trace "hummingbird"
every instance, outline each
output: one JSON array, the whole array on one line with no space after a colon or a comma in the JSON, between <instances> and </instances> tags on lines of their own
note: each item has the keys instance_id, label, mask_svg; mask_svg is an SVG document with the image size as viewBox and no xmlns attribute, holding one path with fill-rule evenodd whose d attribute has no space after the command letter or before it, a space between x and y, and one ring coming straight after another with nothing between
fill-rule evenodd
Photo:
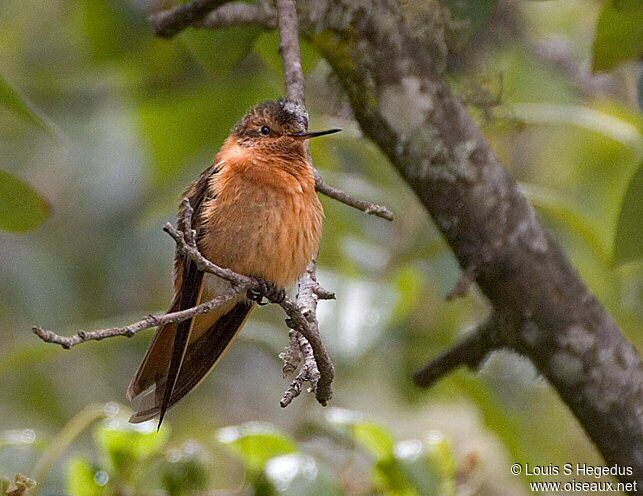
<instances>
[{"instance_id":1,"label":"hummingbird","mask_svg":"<svg viewBox=\"0 0 643 496\"><path fill-rule=\"evenodd\" d=\"M202 255L217 265L260 280L265 291L239 295L232 300L208 313L184 321L159 326L137 371L127 389L127 398L138 406L130 421L135 424L159 416L159 429L166 412L201 382L214 367L239 333L251 311L266 296L282 300L288 286L295 282L318 252L322 231L324 213L315 188L315 178L306 141L311 138L336 133L339 129L308 132L308 113L302 104L286 99L261 102L251 109L235 126L215 157L213 162L183 194L194 210L191 228L196 232L196 243ZM192 260L177 250L174 259L174 290L169 312L177 312L214 298L230 289L230 283L212 274L200 271ZM179 229L186 228L182 224L184 206L179 206Z\"/></svg>"}]
</instances>

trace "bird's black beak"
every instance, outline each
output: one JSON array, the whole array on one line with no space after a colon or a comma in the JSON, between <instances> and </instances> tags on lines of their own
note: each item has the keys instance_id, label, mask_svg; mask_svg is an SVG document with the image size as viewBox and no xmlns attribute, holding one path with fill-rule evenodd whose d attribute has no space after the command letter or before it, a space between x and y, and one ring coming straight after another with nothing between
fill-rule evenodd
<instances>
[{"instance_id":1,"label":"bird's black beak","mask_svg":"<svg viewBox=\"0 0 643 496\"><path fill-rule=\"evenodd\" d=\"M330 129L328 130L312 132L308 132L294 133L289 135L289 136L300 139L307 139L327 135L339 132L342 129Z\"/></svg>"}]
</instances>

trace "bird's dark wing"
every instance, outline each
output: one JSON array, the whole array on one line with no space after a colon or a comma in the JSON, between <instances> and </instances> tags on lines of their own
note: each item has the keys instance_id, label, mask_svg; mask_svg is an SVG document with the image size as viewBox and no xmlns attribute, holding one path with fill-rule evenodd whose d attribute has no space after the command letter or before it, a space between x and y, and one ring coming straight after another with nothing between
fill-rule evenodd
<instances>
[{"instance_id":1,"label":"bird's dark wing","mask_svg":"<svg viewBox=\"0 0 643 496\"><path fill-rule=\"evenodd\" d=\"M200 383L223 355L242 326L254 304L244 298L229 311L216 320L214 324L197 340L190 342L184 357L182 366L171 396L166 405L166 410L173 406ZM155 417L161 410L161 405L157 401L150 407L139 411L131 417L130 422L141 422Z\"/></svg>"},{"instance_id":2,"label":"bird's dark wing","mask_svg":"<svg viewBox=\"0 0 643 496\"><path fill-rule=\"evenodd\" d=\"M160 428L165 413L169 407L175 385L180 372L187 349L194 322L194 318L180 322L177 326L170 363L163 393L158 426ZM187 257L183 257L183 278L179 294L178 305L179 310L187 309L195 306L199 302L203 286L203 272L199 270L194 261ZM201 210L208 191L208 182L212 174L217 173L217 166L212 166L203 173L188 193L188 198L193 209L192 224L191 228L197 232L197 245L201 230ZM183 225L183 205L179 211L180 225Z\"/></svg>"},{"instance_id":3,"label":"bird's dark wing","mask_svg":"<svg viewBox=\"0 0 643 496\"><path fill-rule=\"evenodd\" d=\"M194 319L189 319L177 324L169 324L159 327L146 355L128 389L128 397L131 399L139 395L152 386L156 384L155 397L161 397L159 428L165 412L169 406L175 384L181 369L190 338ZM172 312L188 309L196 305L199 301L203 285L203 272L199 270L194 262L177 251L175 258L175 268L177 280L175 286L175 294L170 310ZM185 194L194 210L191 228L197 232L197 245L201 232L201 212L203 204L208 196L208 183L212 175L218 171L218 164L205 170L196 182L189 187ZM179 211L179 228L183 229L183 204ZM171 356L168 356L170 341L173 337Z\"/></svg>"}]
</instances>

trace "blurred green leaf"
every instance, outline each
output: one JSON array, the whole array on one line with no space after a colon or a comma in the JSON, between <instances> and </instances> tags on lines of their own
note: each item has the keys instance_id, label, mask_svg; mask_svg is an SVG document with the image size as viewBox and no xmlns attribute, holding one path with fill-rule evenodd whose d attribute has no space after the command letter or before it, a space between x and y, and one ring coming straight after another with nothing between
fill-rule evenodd
<instances>
[{"instance_id":1,"label":"blurred green leaf","mask_svg":"<svg viewBox=\"0 0 643 496\"><path fill-rule=\"evenodd\" d=\"M49 207L47 203L39 194L39 193L28 184L10 173L0 170L0 229L8 231L21 232L32 230L38 227L49 215Z\"/></svg>"},{"instance_id":2,"label":"blurred green leaf","mask_svg":"<svg viewBox=\"0 0 643 496\"><path fill-rule=\"evenodd\" d=\"M641 163L631 180L625 194L618 220L614 244L614 260L616 264L620 264L640 259L643 255L643 223L641 220L643 213L643 163Z\"/></svg>"},{"instance_id":3,"label":"blurred green leaf","mask_svg":"<svg viewBox=\"0 0 643 496\"><path fill-rule=\"evenodd\" d=\"M430 434L426 443L416 440L409 440L396 443L388 430L382 426L364 419L360 413L333 407L326 415L327 421L341 433L347 435L367 449L375 457L375 464L373 468L373 483L387 495L394 496L418 496L428 494L439 494L443 496L455 496L455 481L456 461L450 444L447 439L435 431Z\"/></svg>"},{"instance_id":4,"label":"blurred green leaf","mask_svg":"<svg viewBox=\"0 0 643 496\"><path fill-rule=\"evenodd\" d=\"M102 496L107 494L106 481L106 474L83 458L77 457L71 460L67 467L66 484L68 492L70 496Z\"/></svg>"},{"instance_id":5,"label":"blurred green leaf","mask_svg":"<svg viewBox=\"0 0 643 496\"><path fill-rule=\"evenodd\" d=\"M265 469L266 478L274 487L279 495L331 496L344 494L338 484L328 475L326 470L317 463L315 459L310 456L301 454L292 454L271 458L267 463Z\"/></svg>"},{"instance_id":6,"label":"blurred green leaf","mask_svg":"<svg viewBox=\"0 0 643 496\"><path fill-rule=\"evenodd\" d=\"M341 433L348 436L359 443L364 447L377 459L390 458L393 454L395 442L393 437L389 430L382 426L371 421L365 419L361 413L349 410L337 408L332 408L326 415L327 421Z\"/></svg>"},{"instance_id":7,"label":"blurred green leaf","mask_svg":"<svg viewBox=\"0 0 643 496\"><path fill-rule=\"evenodd\" d=\"M231 69L251 51L254 43L262 31L261 27L228 27L215 30L185 30L178 35L178 39L185 45L189 52L210 75L217 76L223 75Z\"/></svg>"},{"instance_id":8,"label":"blurred green leaf","mask_svg":"<svg viewBox=\"0 0 643 496\"><path fill-rule=\"evenodd\" d=\"M387 496L421 496L417 488L413 487L403 468L395 458L394 457L383 459L377 461L373 469L372 476L374 486L379 489Z\"/></svg>"},{"instance_id":9,"label":"blurred green leaf","mask_svg":"<svg viewBox=\"0 0 643 496\"><path fill-rule=\"evenodd\" d=\"M643 3L639 0L607 0L603 6L597 24L593 48L593 71L608 71L625 61L632 58L637 57L643 53Z\"/></svg>"},{"instance_id":10,"label":"blurred green leaf","mask_svg":"<svg viewBox=\"0 0 643 496\"><path fill-rule=\"evenodd\" d=\"M639 119L629 119L627 114L617 115L617 108L603 109L577 105L571 105L531 103L513 105L513 111L518 118L527 123L536 124L561 125L573 125L602 134L626 146L639 156L643 155L643 138L641 131L640 122L635 121Z\"/></svg>"},{"instance_id":11,"label":"blurred green leaf","mask_svg":"<svg viewBox=\"0 0 643 496\"><path fill-rule=\"evenodd\" d=\"M602 231L602 227L591 217L582 213L564 195L553 189L525 183L520 183L520 188L534 206L549 217L560 222L570 231L583 238L588 245L603 261L608 262L610 257L610 247L609 237Z\"/></svg>"},{"instance_id":12,"label":"blurred green leaf","mask_svg":"<svg viewBox=\"0 0 643 496\"><path fill-rule=\"evenodd\" d=\"M42 113L27 99L23 96L0 74L0 107L3 107L11 111L25 121L42 129L51 134L55 133L53 127Z\"/></svg>"},{"instance_id":13,"label":"blurred green leaf","mask_svg":"<svg viewBox=\"0 0 643 496\"><path fill-rule=\"evenodd\" d=\"M129 423L126 419L118 417L107 420L97 427L94 435L97 442L106 457L106 465L115 473L125 472L147 458L157 454L162 450L169 436L169 429L164 424L158 432L155 421L150 421L138 424Z\"/></svg>"},{"instance_id":14,"label":"blurred green leaf","mask_svg":"<svg viewBox=\"0 0 643 496\"><path fill-rule=\"evenodd\" d=\"M353 432L354 438L363 445L377 458L384 458L392 455L394 447L394 439L390 432L382 426L376 424L365 420L354 425Z\"/></svg>"},{"instance_id":15,"label":"blurred green leaf","mask_svg":"<svg viewBox=\"0 0 643 496\"><path fill-rule=\"evenodd\" d=\"M149 29L145 20L129 1L84 0L72 11L78 24L78 28L82 36L84 46L94 62L104 62L125 55L129 52L136 50L141 42L150 35L146 34Z\"/></svg>"},{"instance_id":16,"label":"blurred green leaf","mask_svg":"<svg viewBox=\"0 0 643 496\"><path fill-rule=\"evenodd\" d=\"M181 496L195 491L207 489L208 477L207 467L205 465L205 457L202 447L195 442L191 441L185 444L180 450L170 450L166 455L166 461L163 465L161 479L165 490L172 496Z\"/></svg>"},{"instance_id":17,"label":"blurred green leaf","mask_svg":"<svg viewBox=\"0 0 643 496\"><path fill-rule=\"evenodd\" d=\"M231 426L218 430L217 439L245 462L248 469L255 472L263 469L269 459L277 456L295 453L297 449L296 443L269 424L258 422L250 422L237 426Z\"/></svg>"}]
</instances>

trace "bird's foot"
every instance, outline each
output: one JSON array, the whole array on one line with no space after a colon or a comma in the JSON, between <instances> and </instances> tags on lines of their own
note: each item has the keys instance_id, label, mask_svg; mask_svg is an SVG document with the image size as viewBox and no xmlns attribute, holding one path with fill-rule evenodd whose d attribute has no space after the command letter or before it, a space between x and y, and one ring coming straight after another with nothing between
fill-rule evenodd
<instances>
[{"instance_id":1,"label":"bird's foot","mask_svg":"<svg viewBox=\"0 0 643 496\"><path fill-rule=\"evenodd\" d=\"M259 287L248 290L247 294L247 298L261 305L265 305L269 303L274 303L279 304L283 302L286 296L286 292L284 288L278 286L271 282L261 278L256 278ZM265 297L267 301L263 301Z\"/></svg>"}]
</instances>

